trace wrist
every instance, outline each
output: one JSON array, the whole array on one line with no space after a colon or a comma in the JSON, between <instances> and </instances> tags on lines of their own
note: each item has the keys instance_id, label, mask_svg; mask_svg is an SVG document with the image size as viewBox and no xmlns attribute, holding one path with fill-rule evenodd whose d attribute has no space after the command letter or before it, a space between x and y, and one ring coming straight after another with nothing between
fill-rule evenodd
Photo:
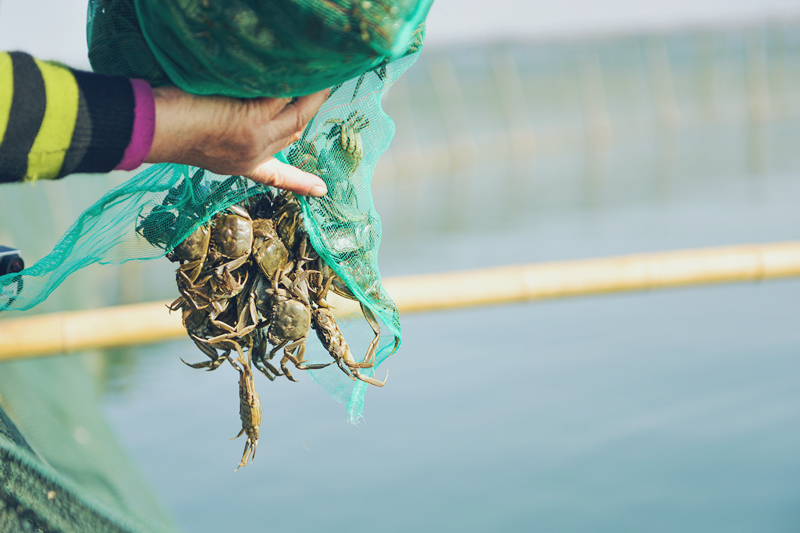
<instances>
[{"instance_id":1,"label":"wrist","mask_svg":"<svg viewBox=\"0 0 800 533\"><path fill-rule=\"evenodd\" d=\"M171 133L174 128L174 124L170 117L172 116L178 95L175 91L181 91L174 87L167 87L152 88L154 111L154 127L153 138L150 149L145 161L149 163L161 163L175 160L175 144L174 139L170 142Z\"/></svg>"},{"instance_id":2,"label":"wrist","mask_svg":"<svg viewBox=\"0 0 800 533\"><path fill-rule=\"evenodd\" d=\"M153 91L148 83L143 80L131 79L130 82L133 90L135 103L134 108L134 118L130 141L121 160L115 169L120 170L132 170L141 165L149 154L153 143L155 126L155 107Z\"/></svg>"}]
</instances>

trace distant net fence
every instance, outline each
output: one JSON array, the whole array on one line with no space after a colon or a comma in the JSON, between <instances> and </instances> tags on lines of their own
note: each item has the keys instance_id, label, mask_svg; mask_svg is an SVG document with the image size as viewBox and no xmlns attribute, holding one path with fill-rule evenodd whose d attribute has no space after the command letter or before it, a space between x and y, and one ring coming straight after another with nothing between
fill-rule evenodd
<instances>
[{"instance_id":1,"label":"distant net fence","mask_svg":"<svg viewBox=\"0 0 800 533\"><path fill-rule=\"evenodd\" d=\"M696 127L714 123L749 123L800 117L800 19L781 23L731 28L679 31L652 34L525 42L507 42L425 50L418 67L393 88L386 100L386 111L397 117L398 135L390 152L405 155L418 151L427 163L461 165L471 160L463 155L481 147L486 155L522 156L568 149L576 144L598 144L623 141L644 132ZM409 165L398 158L399 171Z\"/></svg>"}]
</instances>

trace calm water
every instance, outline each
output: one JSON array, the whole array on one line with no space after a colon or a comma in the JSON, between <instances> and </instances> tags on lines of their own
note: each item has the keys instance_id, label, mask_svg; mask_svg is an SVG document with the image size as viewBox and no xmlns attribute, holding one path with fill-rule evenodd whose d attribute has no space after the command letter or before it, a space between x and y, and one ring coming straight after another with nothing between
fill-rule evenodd
<instances>
[{"instance_id":1,"label":"calm water","mask_svg":"<svg viewBox=\"0 0 800 533\"><path fill-rule=\"evenodd\" d=\"M237 432L235 376L196 375L177 362L177 355L191 356L193 351L176 343L153 351L152 366L129 395L112 399L107 412L125 443L178 521L189 531L255 530L280 531L796 531L798 527L800 416L797 305L799 282L596 299L412 317L405 319L405 349L391 363L391 387L370 393L366 424L356 428L345 425L343 412L309 384L261 386L265 415L257 461L242 471L232 472L243 443L225 440Z\"/></svg>"},{"instance_id":2,"label":"calm water","mask_svg":"<svg viewBox=\"0 0 800 533\"><path fill-rule=\"evenodd\" d=\"M300 383L257 381L264 408L258 455L253 465L233 473L245 442L227 440L239 431L237 377L227 366L211 374L186 368L178 357L195 362L203 357L188 340L114 351L105 356L103 410L111 427L163 505L185 531L634 531L798 531L800 520L800 280L596 297L403 316L403 348L382 366L391 371L387 387L368 391L364 420L357 428L346 424L345 410L303 374ZM375 201L385 223L380 268L389 275L727 244L797 239L800 222L800 97L800 75L790 60L800 47L796 29L774 38L765 33L727 35L649 44L623 42L611 54L602 46L499 50L499 57L516 57L520 87L527 96L537 149L534 156L512 158L500 139L519 124L502 114L504 79L514 78L487 52L426 58L386 100L399 128L398 141L375 180ZM72 308L171 296L171 263L90 271L53 295L50 307ZM25 226L4 228L1 237L47 247L29 237L78 216L69 211L92 197L87 177L75 177L83 186L66 207L57 200L73 188L16 189L0 200L0 208L42 213ZM655 83L669 70L674 99L662 103ZM696 43L712 42L709 63L697 62ZM470 143L479 148L466 163L457 157ZM676 105L678 123L659 114ZM460 101L442 102L457 87ZM767 100L769 112L753 112Z\"/></svg>"},{"instance_id":3,"label":"calm water","mask_svg":"<svg viewBox=\"0 0 800 533\"><path fill-rule=\"evenodd\" d=\"M196 360L200 354L186 341L135 349L138 371L120 379L118 392L108 396L107 415L122 441L178 522L190 531L217 531L238 528L269 531L796 531L800 524L800 328L800 280L575 299L403 317L404 347L385 364L391 375L387 387L368 392L364 423L357 427L346 425L344 407L330 400L306 375L300 384L258 381L265 412L258 457L251 467L232 473L244 442L226 440L238 432L236 377L231 369L206 374L185 368L177 357ZM509 262L700 245L797 238L800 180L775 176L752 182L730 178L730 188L714 188L673 202L527 217L514 230L435 233L418 238L408 250L387 242L385 264L392 270L439 270Z\"/></svg>"}]
</instances>

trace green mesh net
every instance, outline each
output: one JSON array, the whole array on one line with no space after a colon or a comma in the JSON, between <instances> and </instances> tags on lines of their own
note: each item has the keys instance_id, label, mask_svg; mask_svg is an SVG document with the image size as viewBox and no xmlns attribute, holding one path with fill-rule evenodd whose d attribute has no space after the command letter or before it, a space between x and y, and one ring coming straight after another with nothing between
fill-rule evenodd
<instances>
[{"instance_id":1,"label":"green mesh net","mask_svg":"<svg viewBox=\"0 0 800 533\"><path fill-rule=\"evenodd\" d=\"M143 78L156 85L173 80L188 91L247 96L272 96L308 93L343 79L305 130L301 139L275 157L321 176L330 191L325 198L299 198L309 239L319 255L345 283L353 295L381 321L381 333L375 356L375 368L400 345L400 324L397 308L382 287L377 258L382 226L372 201L370 185L377 158L386 150L394 133L394 124L381 108L381 96L416 59L424 38L424 24L420 24L431 2L356 2L333 1L217 2L213 12L220 27L212 26L226 55L203 48L204 40L155 44L148 37L148 25L167 26L180 33L210 13L207 2L136 2L93 0L89 7L88 39L93 66L97 71ZM162 164L151 167L110 192L82 214L56 245L52 253L21 272L0 278L0 309L26 310L42 301L71 273L93 263L112 264L163 257L215 214L252 196L268 193L270 189L238 176L222 176L184 165ZM345 405L351 422L361 417L366 383L354 380L334 366L312 372L313 379ZM355 357L368 351L375 335L363 316L341 314L336 318ZM258 48L253 23L283 36L272 47ZM320 343L308 342L305 355L310 363L330 362L330 356ZM185 62L195 79L176 73L173 61ZM291 75L272 64L276 61L289 62L293 56L295 67ZM196 57L209 59L202 67L181 56L191 49ZM248 78L246 82L227 71L260 73L258 80ZM326 47L326 38L331 46L318 62L319 47ZM173 60L164 59L165 49L173 53ZM135 13L143 17L138 25Z\"/></svg>"},{"instance_id":2,"label":"green mesh net","mask_svg":"<svg viewBox=\"0 0 800 533\"><path fill-rule=\"evenodd\" d=\"M16 430L12 422L0 411L0 481L0 530L7 532L72 532L76 533L93 532L147 532L160 530L143 525L127 515L122 514L83 495L81 488L46 465L27 445L24 440L16 442L6 438L2 433Z\"/></svg>"},{"instance_id":3,"label":"green mesh net","mask_svg":"<svg viewBox=\"0 0 800 533\"><path fill-rule=\"evenodd\" d=\"M90 0L88 32L91 64L96 70L112 74L143 77L155 85L173 84L195 94L219 94L238 97L277 96L301 96L339 84L405 55L419 25L425 18L433 0L229 0L222 2L206 0Z\"/></svg>"},{"instance_id":4,"label":"green mesh net","mask_svg":"<svg viewBox=\"0 0 800 533\"><path fill-rule=\"evenodd\" d=\"M120 532L165 533L177 530L172 521L128 457L106 422L100 406L101 388L92 371L94 364L86 355L5 362L0 373L0 475L0 532L30 532Z\"/></svg>"}]
</instances>

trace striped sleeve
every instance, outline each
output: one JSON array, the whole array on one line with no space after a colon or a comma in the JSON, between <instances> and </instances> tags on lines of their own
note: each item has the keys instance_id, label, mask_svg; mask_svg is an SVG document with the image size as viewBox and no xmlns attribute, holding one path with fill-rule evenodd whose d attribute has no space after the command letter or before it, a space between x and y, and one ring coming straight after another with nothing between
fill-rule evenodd
<instances>
[{"instance_id":1,"label":"striped sleeve","mask_svg":"<svg viewBox=\"0 0 800 533\"><path fill-rule=\"evenodd\" d=\"M147 84L141 81L72 70L62 66L40 61L22 52L0 53L0 182L58 178L71 173L107 172L116 168L132 169L141 164L149 152L154 132L154 112L152 92Z\"/></svg>"}]
</instances>

